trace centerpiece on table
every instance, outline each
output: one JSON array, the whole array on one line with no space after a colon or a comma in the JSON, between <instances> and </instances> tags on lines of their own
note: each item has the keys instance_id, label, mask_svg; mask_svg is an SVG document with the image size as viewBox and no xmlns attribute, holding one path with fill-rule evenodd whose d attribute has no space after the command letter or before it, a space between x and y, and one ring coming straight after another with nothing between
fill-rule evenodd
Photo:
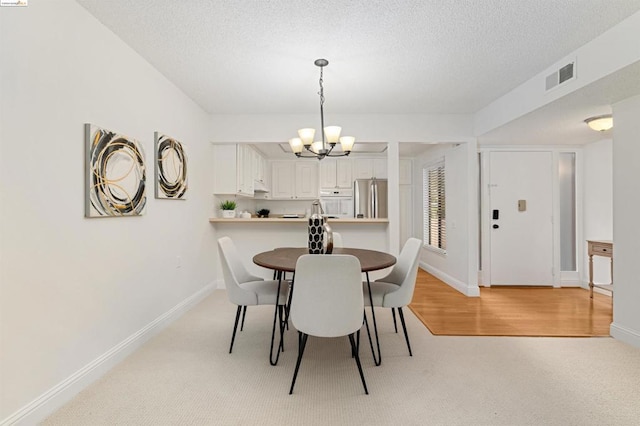
<instances>
[{"instance_id":1,"label":"centerpiece on table","mask_svg":"<svg viewBox=\"0 0 640 426\"><path fill-rule=\"evenodd\" d=\"M331 228L327 222L322 206L319 200L315 200L312 204L311 209L311 214L308 220L308 250L310 254L331 254L333 249L333 237Z\"/></svg>"}]
</instances>

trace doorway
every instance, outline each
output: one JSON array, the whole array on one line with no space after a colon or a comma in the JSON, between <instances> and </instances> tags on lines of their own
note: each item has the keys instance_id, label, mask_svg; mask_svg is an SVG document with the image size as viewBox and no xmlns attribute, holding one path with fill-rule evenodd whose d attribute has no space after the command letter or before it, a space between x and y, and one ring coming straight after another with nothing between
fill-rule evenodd
<instances>
[{"instance_id":1,"label":"doorway","mask_svg":"<svg viewBox=\"0 0 640 426\"><path fill-rule=\"evenodd\" d=\"M554 286L553 169L553 156L551 151L492 151L487 153L485 168L487 172L486 187L487 202L483 205L490 211L485 213L489 226L485 226L489 257L483 281L491 285Z\"/></svg>"}]
</instances>

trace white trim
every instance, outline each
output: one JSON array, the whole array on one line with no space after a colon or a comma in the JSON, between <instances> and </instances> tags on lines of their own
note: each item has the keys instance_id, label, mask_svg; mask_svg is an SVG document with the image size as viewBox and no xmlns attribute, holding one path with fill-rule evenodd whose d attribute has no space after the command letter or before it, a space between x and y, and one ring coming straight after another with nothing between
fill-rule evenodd
<instances>
[{"instance_id":1,"label":"white trim","mask_svg":"<svg viewBox=\"0 0 640 426\"><path fill-rule=\"evenodd\" d=\"M610 335L614 338L621 341L638 348L640 348L640 332L629 329L619 325L614 322L610 326Z\"/></svg>"},{"instance_id":2,"label":"white trim","mask_svg":"<svg viewBox=\"0 0 640 426\"><path fill-rule=\"evenodd\" d=\"M424 270L433 275L453 288L465 295L469 297L480 297L480 288L476 285L469 285L421 261L420 264L420 268Z\"/></svg>"},{"instance_id":3,"label":"white trim","mask_svg":"<svg viewBox=\"0 0 640 426\"><path fill-rule=\"evenodd\" d=\"M148 340L182 315L211 293L215 288L213 283L210 283L169 310L138 331L134 333L103 354L14 413L0 422L0 426L5 426L19 424L37 424L70 400L80 392L115 366L126 357L139 348Z\"/></svg>"}]
</instances>

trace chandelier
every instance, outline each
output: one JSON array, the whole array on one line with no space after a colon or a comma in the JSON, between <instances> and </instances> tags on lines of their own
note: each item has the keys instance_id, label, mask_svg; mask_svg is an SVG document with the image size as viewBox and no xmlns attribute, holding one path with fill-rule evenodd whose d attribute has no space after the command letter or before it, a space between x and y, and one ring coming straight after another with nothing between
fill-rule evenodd
<instances>
[{"instance_id":1,"label":"chandelier","mask_svg":"<svg viewBox=\"0 0 640 426\"><path fill-rule=\"evenodd\" d=\"M315 129L311 128L298 129L298 137L289 140L290 147L295 155L300 158L317 158L321 160L326 157L336 157L349 155L355 142L355 138L351 136L344 136L340 137L341 127L337 126L324 126L324 115L323 106L324 102L323 77L323 68L328 65L327 59L318 59L313 63L320 68L320 77L319 82L320 90L318 93L320 97L321 140L314 141ZM331 153L338 142L340 142L342 149L342 153Z\"/></svg>"}]
</instances>

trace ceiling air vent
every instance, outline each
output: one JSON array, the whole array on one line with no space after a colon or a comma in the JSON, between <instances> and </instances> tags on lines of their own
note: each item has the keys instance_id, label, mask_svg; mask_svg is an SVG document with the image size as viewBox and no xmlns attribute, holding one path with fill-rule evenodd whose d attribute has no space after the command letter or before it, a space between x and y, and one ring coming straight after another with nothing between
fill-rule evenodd
<instances>
[{"instance_id":1,"label":"ceiling air vent","mask_svg":"<svg viewBox=\"0 0 640 426\"><path fill-rule=\"evenodd\" d=\"M565 65L546 77L545 82L545 86L546 92L562 84L575 78L575 62L572 62Z\"/></svg>"}]
</instances>

